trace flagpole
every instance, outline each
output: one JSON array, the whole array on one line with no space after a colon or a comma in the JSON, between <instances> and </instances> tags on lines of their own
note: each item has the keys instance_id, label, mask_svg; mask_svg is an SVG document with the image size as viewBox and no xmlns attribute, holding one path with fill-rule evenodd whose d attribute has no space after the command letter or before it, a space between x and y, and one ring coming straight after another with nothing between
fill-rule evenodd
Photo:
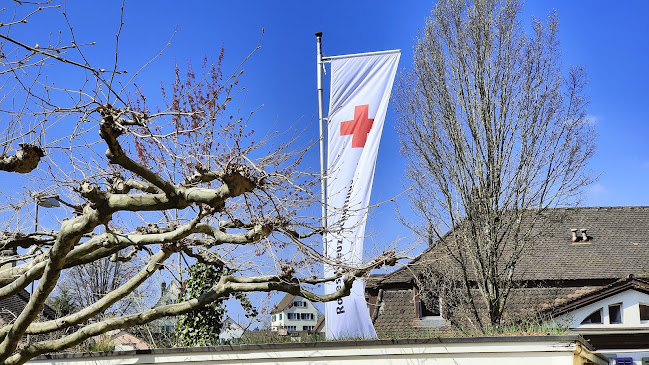
<instances>
[{"instance_id":1,"label":"flagpole","mask_svg":"<svg viewBox=\"0 0 649 365\"><path fill-rule=\"evenodd\" d=\"M320 162L321 184L321 217L323 229L327 227L327 205L326 176L325 172L326 168L325 131L326 130L325 121L323 110L323 58L321 48L321 44L322 32L316 32L315 34L317 42L317 80L318 102L319 125L320 141L319 139L320 151ZM323 233L323 240L325 249L326 251L326 229Z\"/></svg>"},{"instance_id":2,"label":"flagpole","mask_svg":"<svg viewBox=\"0 0 649 365\"><path fill-rule=\"evenodd\" d=\"M315 34L317 42L317 82L318 102L319 124L319 129L320 137L319 141L320 149L320 165L321 187L321 216L322 226L325 230L322 233L324 254L328 256L326 235L327 221L327 212L326 167L325 132L326 129L323 108L323 69L324 65L321 47L322 32L316 32ZM327 328L330 319L325 316L325 327Z\"/></svg>"}]
</instances>

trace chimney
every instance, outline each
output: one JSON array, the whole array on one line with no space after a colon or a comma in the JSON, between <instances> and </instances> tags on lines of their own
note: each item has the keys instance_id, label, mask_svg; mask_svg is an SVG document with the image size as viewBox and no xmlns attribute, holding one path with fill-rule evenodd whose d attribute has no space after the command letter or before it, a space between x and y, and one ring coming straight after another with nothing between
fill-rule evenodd
<instances>
[{"instance_id":1,"label":"chimney","mask_svg":"<svg viewBox=\"0 0 649 365\"><path fill-rule=\"evenodd\" d=\"M585 229L581 229L582 239L583 242L588 241L587 230Z\"/></svg>"},{"instance_id":2,"label":"chimney","mask_svg":"<svg viewBox=\"0 0 649 365\"><path fill-rule=\"evenodd\" d=\"M570 240L574 243L575 241L576 243L578 239L577 236L577 229L571 229L572 239Z\"/></svg>"}]
</instances>

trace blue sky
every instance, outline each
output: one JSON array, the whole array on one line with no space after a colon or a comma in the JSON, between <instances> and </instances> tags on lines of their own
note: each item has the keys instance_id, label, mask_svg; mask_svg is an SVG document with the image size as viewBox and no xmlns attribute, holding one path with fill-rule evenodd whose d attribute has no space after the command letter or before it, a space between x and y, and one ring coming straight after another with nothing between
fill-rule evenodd
<instances>
[{"instance_id":1,"label":"blue sky","mask_svg":"<svg viewBox=\"0 0 649 365\"><path fill-rule=\"evenodd\" d=\"M402 49L400 69L411 67L413 41L433 6L430 1L332 1L322 2L300 1L190 1L165 1L127 1L119 55L119 68L134 72L158 53L175 31L171 44L139 77L138 82L149 95L158 95L161 81L170 84L174 63L183 64L191 58L197 63L205 56L217 58L221 47L225 47L224 73L235 68L257 45L260 39L262 48L246 63L243 83L247 89L245 108L251 110L264 105L254 119L254 128L259 132L283 131L296 125L308 126L312 132L304 137L314 140L317 136L317 115L315 47L314 31L323 31L323 50L326 55L334 55L392 49ZM561 46L565 65L583 65L590 76L587 93L591 101L588 110L598 133L598 152L589 165L599 180L585 192L583 206L649 205L649 142L649 91L649 23L645 20L649 11L649 1L634 0L614 5L609 1L549 1L528 1L524 8L522 22L529 26L531 15L542 18L555 8L560 16ZM96 66L109 68L114 60L114 41L119 22L119 2L92 2L69 0L67 12L80 41L98 41L90 55ZM405 160L400 156L398 139L394 129L396 117L390 107L379 152L372 202L390 199L405 190L404 174ZM395 219L395 204L385 204L371 212L366 245L380 249L396 241L407 247L417 239ZM49 28L49 18L34 19L36 28L24 37L37 42ZM311 169L318 169L318 152L313 150L307 163ZM403 197L398 200L401 208L407 210L407 201Z\"/></svg>"},{"instance_id":2,"label":"blue sky","mask_svg":"<svg viewBox=\"0 0 649 365\"><path fill-rule=\"evenodd\" d=\"M296 1L268 2L256 1L242 2L191 1L180 4L174 1L131 1L126 3L119 55L119 68L134 72L158 53L175 32L170 47L138 76L137 82L154 102L161 82L170 83L174 63L185 64L190 58L197 63L205 56L217 58L221 45L225 47L224 73L234 69L257 45L261 37L261 47L245 65L243 84L247 89L245 108L251 110L263 105L253 121L255 130L262 133L287 130L297 125L311 128L305 139L315 139L317 135L317 115L315 49L315 31L323 31L323 50L326 56L391 49L402 49L400 69L411 67L413 41L434 3L426 1L338 1L318 2ZM591 101L588 110L598 133L598 152L589 166L600 179L585 192L583 206L649 205L649 193L646 187L649 176L649 145L645 142L649 134L649 102L646 87L649 83L649 24L644 17L649 11L649 2L637 0L614 6L609 2L577 0L573 1L529 1L524 8L522 22L528 27L532 15L542 18L556 8L560 17L561 46L565 65L583 65L590 76L587 91ZM96 66L109 68L114 60L114 41L119 22L119 2L95 2L92 7L79 0L70 0L67 4L67 12L79 41L97 41L89 55ZM403 178L405 164L394 129L396 114L390 109L387 117L375 175L373 202L388 200L402 192L406 187ZM367 231L370 235L368 245L381 248L397 240L412 243L416 238L395 219L394 204L385 204L371 213ZM36 42L51 28L52 12L34 20L34 31L24 35ZM313 151L308 162L310 168L318 169L317 151ZM397 201L407 213L407 201L402 197Z\"/></svg>"},{"instance_id":3,"label":"blue sky","mask_svg":"<svg viewBox=\"0 0 649 365\"><path fill-rule=\"evenodd\" d=\"M434 3L425 1L340 1L318 2L293 1L275 2L203 2L186 2L181 8L175 2L137 3L127 3L122 57L135 63L155 54L173 31L178 29L172 44L148 71L147 78L154 87L176 59L180 64L189 58L199 59L204 55L216 56L221 45L226 48L226 70L238 64L256 45L264 28L262 47L245 66L246 74L244 82L249 91L246 104L250 108L265 105L255 120L264 128L281 130L296 123L310 123L315 135L317 108L315 81L315 31L323 31L323 53L333 55L391 49L402 49L401 68L409 67L412 60L412 43ZM588 110L598 133L598 152L589 166L600 179L585 192L583 204L588 206L649 205L649 145L646 141L649 136L649 95L645 86L649 84L649 24L644 17L649 13L649 2L638 0L616 5L603 1L527 1L521 22L529 26L531 15L542 18L556 8L561 19L560 32L564 64L585 66L589 77L587 92L591 101ZM373 196L375 202L392 198L405 188L403 179L404 159L400 156L398 140L394 131L395 113L389 111L378 159ZM394 220L394 205L387 204L372 212L368 228L371 242L383 246L400 238L409 241L415 240L410 233ZM104 16L101 25L114 29L116 20ZM314 152L312 163L317 168L317 156ZM407 209L407 202L400 198L400 205ZM87 19L96 26L97 19Z\"/></svg>"}]
</instances>

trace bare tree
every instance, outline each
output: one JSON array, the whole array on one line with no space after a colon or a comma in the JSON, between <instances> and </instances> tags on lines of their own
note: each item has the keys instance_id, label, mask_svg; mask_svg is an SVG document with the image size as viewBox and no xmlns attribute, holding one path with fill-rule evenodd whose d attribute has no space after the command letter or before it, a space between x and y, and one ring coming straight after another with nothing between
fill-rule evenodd
<instances>
[{"instance_id":1,"label":"bare tree","mask_svg":"<svg viewBox=\"0 0 649 365\"><path fill-rule=\"evenodd\" d=\"M0 271L0 298L9 297L35 283L29 302L13 323L0 328L0 364L21 364L37 355L76 345L85 339L116 329L145 324L163 317L185 314L236 293L281 291L325 302L349 294L353 280L380 266L394 263L395 254L389 251L360 267L349 267L322 257L319 218L308 215L315 202L310 188L317 185L318 175L302 172L299 166L305 150L295 149L293 135L280 140L254 141L246 126L255 113L244 113L241 105L233 104L243 89L238 85L242 72L240 66L229 76L221 75L220 59L213 68L209 62L199 71L177 72L171 92L167 89L161 106L152 105L133 75L120 69L117 52L110 67L92 67L86 54L93 43L77 39L65 11L61 13L68 30L44 35L39 47L11 36L16 27L29 26L21 20L49 11L56 13L57 4L16 1L10 20L2 19L0 74L4 88L0 120L11 122L0 144L4 159L26 160L10 150L17 143L38 147L40 159L33 159L28 167L2 167L2 180L12 182L0 188L0 244L5 252L17 252L1 260L15 265ZM205 294L176 303L102 319L101 313L133 294L137 288L172 261L181 262L180 254L186 260L228 267L233 273L221 276ZM90 298L86 306L53 321L37 321L37 316L64 272L109 258L115 262L128 262L130 271L120 284L100 296ZM32 207L52 198L64 205L50 211L32 231ZM341 277L344 285L335 294L320 295L311 290L317 285ZM326 262L339 268L335 277L316 279L314 264ZM54 339L38 341L36 336L66 329L66 334ZM117 24L117 48L121 34L123 20Z\"/></svg>"},{"instance_id":2,"label":"bare tree","mask_svg":"<svg viewBox=\"0 0 649 365\"><path fill-rule=\"evenodd\" d=\"M533 19L531 33L527 34L519 19L523 2L514 0L439 0L415 44L413 69L401 77L396 98L400 120L399 129L403 153L409 158L408 175L414 186L410 195L414 208L424 223L418 230L451 259L459 273L454 278L460 286L452 289L463 294L474 324L480 330L500 323L512 285L517 263L527 247L534 243L533 228L548 208L576 204L582 188L594 180L585 166L593 154L595 134L586 116L585 74L580 67L572 67L564 76L559 47L557 14L550 14L545 22ZM470 288L477 288L479 295L473 295Z\"/></svg>"},{"instance_id":3,"label":"bare tree","mask_svg":"<svg viewBox=\"0 0 649 365\"><path fill-rule=\"evenodd\" d=\"M130 262L123 262L115 260L110 260L110 257L106 257L87 264L73 267L65 271L64 276L59 283L59 288L64 289L77 307L88 307L124 284L131 275L133 270L137 267L131 267ZM126 313L134 309L132 301L134 297L130 296L115 304L118 305L107 309L104 314L113 315L118 315Z\"/></svg>"}]
</instances>

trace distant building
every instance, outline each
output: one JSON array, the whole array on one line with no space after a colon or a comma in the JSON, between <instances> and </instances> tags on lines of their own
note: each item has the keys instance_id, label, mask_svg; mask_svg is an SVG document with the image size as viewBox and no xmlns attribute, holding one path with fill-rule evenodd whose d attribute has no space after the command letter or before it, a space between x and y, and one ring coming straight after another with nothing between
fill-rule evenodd
<instances>
[{"instance_id":1,"label":"distant building","mask_svg":"<svg viewBox=\"0 0 649 365\"><path fill-rule=\"evenodd\" d=\"M245 331L245 329L230 317L226 316L225 320L223 322L222 328L219 334L219 342L224 343L236 343L241 338Z\"/></svg>"},{"instance_id":2,"label":"distant building","mask_svg":"<svg viewBox=\"0 0 649 365\"><path fill-rule=\"evenodd\" d=\"M24 289L11 296L0 299L0 326L15 322L13 321L20 315L31 298L31 294ZM56 318L56 313L48 304L44 304L40 314L44 319L51 320ZM17 248L11 248L13 249L0 250L0 257L5 258L5 259L17 255ZM8 269L15 266L15 260L0 267L0 270Z\"/></svg>"},{"instance_id":3,"label":"distant building","mask_svg":"<svg viewBox=\"0 0 649 365\"><path fill-rule=\"evenodd\" d=\"M302 297L286 294L283 299L279 302L271 312L271 331L287 331L291 332L300 331L314 331L316 325L318 320L318 311L310 300Z\"/></svg>"},{"instance_id":4,"label":"distant building","mask_svg":"<svg viewBox=\"0 0 649 365\"><path fill-rule=\"evenodd\" d=\"M146 342L140 338L127 331L122 329L110 331L107 334L109 337L111 344L115 346L114 351L146 350L150 348Z\"/></svg>"},{"instance_id":5,"label":"distant building","mask_svg":"<svg viewBox=\"0 0 649 365\"><path fill-rule=\"evenodd\" d=\"M179 297L181 290L179 283L174 279L168 286L164 280L161 284L161 294L159 299L153 307L157 307L176 303ZM174 331L178 318L174 316L172 317L166 317L158 319L152 322L152 329L153 333L170 333Z\"/></svg>"}]
</instances>

